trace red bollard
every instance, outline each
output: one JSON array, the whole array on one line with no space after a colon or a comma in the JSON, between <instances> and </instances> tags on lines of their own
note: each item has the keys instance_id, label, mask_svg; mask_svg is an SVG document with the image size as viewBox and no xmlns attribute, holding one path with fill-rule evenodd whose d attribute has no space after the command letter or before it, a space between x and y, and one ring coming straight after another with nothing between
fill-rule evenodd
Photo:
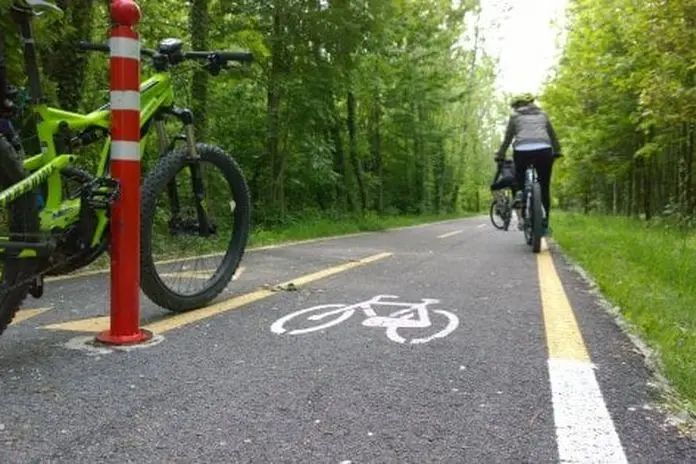
<instances>
[{"instance_id":1,"label":"red bollard","mask_svg":"<svg viewBox=\"0 0 696 464\"><path fill-rule=\"evenodd\" d=\"M114 0L111 5L111 16L116 25L111 29L110 49L111 126L112 134L110 166L112 177L120 183L120 196L112 205L110 233L111 237L111 284L110 329L97 335L97 341L112 345L136 344L150 339L153 334L139 327L140 291L140 118L140 45L138 35L133 28L140 20L140 8L133 0Z\"/></svg>"}]
</instances>

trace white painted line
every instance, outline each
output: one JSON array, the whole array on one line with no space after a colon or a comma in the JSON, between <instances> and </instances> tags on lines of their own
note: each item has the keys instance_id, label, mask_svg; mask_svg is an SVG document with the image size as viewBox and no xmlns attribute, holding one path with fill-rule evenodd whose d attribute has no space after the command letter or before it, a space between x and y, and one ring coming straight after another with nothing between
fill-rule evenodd
<instances>
[{"instance_id":1,"label":"white painted line","mask_svg":"<svg viewBox=\"0 0 696 464\"><path fill-rule=\"evenodd\" d=\"M616 431L594 374L593 365L586 361L578 360L550 359L548 360L557 443L560 462L567 463L627 463L627 459Z\"/></svg>"},{"instance_id":2,"label":"white painted line","mask_svg":"<svg viewBox=\"0 0 696 464\"><path fill-rule=\"evenodd\" d=\"M140 111L140 93L135 91L130 91L116 90L110 92L111 110L125 110Z\"/></svg>"},{"instance_id":3,"label":"white painted line","mask_svg":"<svg viewBox=\"0 0 696 464\"><path fill-rule=\"evenodd\" d=\"M140 142L128 141L119 141L115 140L111 142L111 159L115 160L136 161L140 160Z\"/></svg>"},{"instance_id":4,"label":"white painted line","mask_svg":"<svg viewBox=\"0 0 696 464\"><path fill-rule=\"evenodd\" d=\"M455 231L447 233L437 236L437 238L445 238L453 236L464 232L464 230L457 230L459 231Z\"/></svg>"}]
</instances>

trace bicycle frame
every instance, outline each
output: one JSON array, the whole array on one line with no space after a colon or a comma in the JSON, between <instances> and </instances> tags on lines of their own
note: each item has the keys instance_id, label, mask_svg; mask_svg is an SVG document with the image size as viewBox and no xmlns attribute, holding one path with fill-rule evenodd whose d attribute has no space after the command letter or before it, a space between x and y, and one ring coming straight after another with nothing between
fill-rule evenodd
<instances>
[{"instance_id":1,"label":"bicycle frame","mask_svg":"<svg viewBox=\"0 0 696 464\"><path fill-rule=\"evenodd\" d=\"M405 327L428 327L430 323L428 312L426 308L430 304L439 303L439 300L435 299L425 298L419 303L408 303L384 301L384 299L389 299L398 298L398 296L392 295L377 295L371 299L322 314L322 318L344 312L362 310L367 319L363 321L363 325L368 326L386 326L391 325ZM404 308L393 313L388 316L379 316L373 308L372 305L379 305L400 308ZM409 318L398 318L398 316L416 311L417 319L413 320Z\"/></svg>"},{"instance_id":2,"label":"bicycle frame","mask_svg":"<svg viewBox=\"0 0 696 464\"><path fill-rule=\"evenodd\" d=\"M22 160L28 176L0 193L0 208L45 184L46 188L44 207L39 211L41 232L59 231L79 222L86 198L96 221L91 238L85 236L90 248L105 248L104 236L109 222L108 206L118 193L118 183L109 179L110 153L110 103L88 114L75 113L48 106L42 94L38 63L30 23L33 12L30 7L12 6L12 15L19 27L23 45L23 52L30 96L28 112L35 124L37 138L40 144L40 152ZM166 39L161 42L159 51L141 49L142 56L151 56L155 73L140 84L140 139L145 138L154 120L159 143L160 156L164 156L178 140L185 140L191 157L198 158L193 126L194 119L192 110L174 107L174 91L169 71L171 67L187 59L206 60L206 69L215 76L231 61L253 62L253 54L246 52L201 51L181 52L182 43L177 39ZM83 147L104 140L96 172L88 173L91 181L79 180L89 189L86 194L84 188L78 198L65 198L63 192L64 180L60 172L78 158L78 154L70 153L72 145ZM189 167L189 173L195 195L200 234L205 237L211 232L205 200L205 193L199 164L193 162ZM46 248L46 244L31 244L8 241L6 237L0 237L0 255L11 247L21 257L36 256L37 250ZM186 133L169 141L165 129L164 116L172 116L183 124ZM173 213L178 213L179 208L176 184L168 188ZM109 52L109 45L82 44L82 50ZM93 202L93 196L100 192L109 194L108 202Z\"/></svg>"},{"instance_id":3,"label":"bicycle frame","mask_svg":"<svg viewBox=\"0 0 696 464\"><path fill-rule=\"evenodd\" d=\"M29 21L30 11L15 9L13 13L24 42L24 59L31 99L28 108L29 115L35 122L37 138L42 152L23 159L24 168L30 173L25 179L0 192L0 207L4 207L21 196L34 190L44 184L48 185L44 208L40 212L40 231L47 231L64 228L78 220L81 207L81 199L64 199L63 181L61 170L78 159L78 155L62 152L57 145L56 138L64 132L74 132L81 136L92 136L96 130L102 132L104 140L97 169L93 174L97 177L106 177L109 165L111 138L108 134L110 127L110 103L88 114L75 113L48 106L44 102L35 49ZM146 135L153 119L157 118L159 138L164 137L164 128L158 126L164 123L157 117L160 110L170 110L174 102L174 93L170 75L166 72L156 72L140 85L141 99L141 139ZM97 226L90 245L94 247L100 243L109 221L106 210L96 210ZM29 257L36 256L35 250L22 249L18 257ZM98 136L80 144L84 146L94 143L103 137ZM160 147L166 146L167 140L160 140Z\"/></svg>"},{"instance_id":4,"label":"bicycle frame","mask_svg":"<svg viewBox=\"0 0 696 464\"><path fill-rule=\"evenodd\" d=\"M66 111L44 105L30 105L30 114L40 121L37 125L37 135L42 148L42 153L24 159L24 167L30 173L26 178L0 193L0 207L5 207L8 203L46 183L48 188L44 209L40 212L41 230L61 229L76 221L79 214L81 199L65 200L63 196L63 179L59 171L76 160L79 155L59 153L56 147L55 138L63 128L67 127L73 131L91 131L95 129L110 130L110 111L107 105L86 115ZM166 73L157 73L141 85L141 138L145 136L152 120L160 109L173 105L174 96L170 76ZM106 177L109 164L111 138L107 135L101 151L98 168L94 174L98 177ZM96 246L100 241L108 222L106 211L97 211L98 225L91 246Z\"/></svg>"}]
</instances>

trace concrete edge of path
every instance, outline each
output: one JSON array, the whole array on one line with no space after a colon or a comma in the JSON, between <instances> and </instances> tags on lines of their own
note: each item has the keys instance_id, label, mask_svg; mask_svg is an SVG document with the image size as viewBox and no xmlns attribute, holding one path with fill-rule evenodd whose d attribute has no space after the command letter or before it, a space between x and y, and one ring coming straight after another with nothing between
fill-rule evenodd
<instances>
[{"instance_id":1,"label":"concrete edge of path","mask_svg":"<svg viewBox=\"0 0 696 464\"><path fill-rule=\"evenodd\" d=\"M696 418L691 417L691 412L684 399L680 396L664 373L664 369L660 360L658 351L652 348L640 337L638 329L624 317L621 307L610 301L602 292L595 278L576 260L556 241L548 238L547 243L550 252L562 258L569 267L580 276L587 285L590 293L596 300L599 306L608 314L637 351L650 373L652 382L660 394L661 402L655 405L666 417L684 433L696 438Z\"/></svg>"},{"instance_id":2,"label":"concrete edge of path","mask_svg":"<svg viewBox=\"0 0 696 464\"><path fill-rule=\"evenodd\" d=\"M296 246L312 243L377 234L394 231L413 229L465 220L471 220L486 216L482 215L465 216L458 218L423 223L406 226L387 228L376 231L359 232L355 233L331 235L323 237L314 238L299 240L292 240L275 244L259 246L253 246L246 248L245 253ZM45 279L46 283L53 282L71 280L105 274L109 273L111 269L107 268L82 271L54 277L49 277ZM186 258L179 258L167 260L160 260L155 264L163 264L183 261L194 258L190 257ZM202 256L214 256L214 254Z\"/></svg>"}]
</instances>

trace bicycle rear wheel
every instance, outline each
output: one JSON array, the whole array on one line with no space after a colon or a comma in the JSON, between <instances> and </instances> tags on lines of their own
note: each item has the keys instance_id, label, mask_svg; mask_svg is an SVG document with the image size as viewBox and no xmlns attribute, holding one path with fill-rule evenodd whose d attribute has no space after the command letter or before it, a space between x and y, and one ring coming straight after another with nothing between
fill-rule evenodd
<instances>
[{"instance_id":1,"label":"bicycle rear wheel","mask_svg":"<svg viewBox=\"0 0 696 464\"><path fill-rule=\"evenodd\" d=\"M201 307L212 301L228 285L244 254L250 227L250 204L248 188L240 168L232 158L220 148L205 144L197 144L198 160L190 156L187 148L174 151L162 158L150 172L143 184L141 226L141 289L155 304L174 312L181 312ZM190 277L202 286L196 289L176 290L170 287L164 279ZM201 176L212 173L218 178L202 179L204 191L208 198L196 198L194 166L200 167ZM191 243L181 241L185 238L200 238L203 243L197 250ZM200 267L192 261L202 259L204 264ZM164 259L156 264L155 255ZM184 206L182 201L187 199L190 205ZM205 273L213 274L206 278Z\"/></svg>"},{"instance_id":2,"label":"bicycle rear wheel","mask_svg":"<svg viewBox=\"0 0 696 464\"><path fill-rule=\"evenodd\" d=\"M36 258L20 258L9 252L3 251L0 259L2 263L2 275L0 279L0 334L3 333L12 320L29 291L31 283L21 283L30 278L37 268ZM39 222L36 201L36 196L32 191L19 197L7 206L6 212L1 213L0 224L3 230L0 234L4 239L29 242L38 234ZM3 135L0 135L0 190L5 190L25 178L25 172L16 152Z\"/></svg>"},{"instance_id":3,"label":"bicycle rear wheel","mask_svg":"<svg viewBox=\"0 0 696 464\"><path fill-rule=\"evenodd\" d=\"M537 182L533 184L532 197L532 248L534 253L539 253L541 248L541 241L543 234L543 211L541 199L541 185Z\"/></svg>"}]
</instances>

